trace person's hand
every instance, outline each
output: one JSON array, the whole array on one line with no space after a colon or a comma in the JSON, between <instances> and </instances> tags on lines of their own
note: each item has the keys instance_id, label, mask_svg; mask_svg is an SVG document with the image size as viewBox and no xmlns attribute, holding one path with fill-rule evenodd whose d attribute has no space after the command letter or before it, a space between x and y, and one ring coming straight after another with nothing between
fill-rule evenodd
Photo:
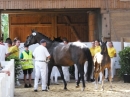
<instances>
[{"instance_id":1,"label":"person's hand","mask_svg":"<svg viewBox=\"0 0 130 97\"><path fill-rule=\"evenodd\" d=\"M46 62L49 63L50 59L47 59Z\"/></svg>"},{"instance_id":2,"label":"person's hand","mask_svg":"<svg viewBox=\"0 0 130 97\"><path fill-rule=\"evenodd\" d=\"M8 74L9 77L10 75L10 71L1 71L4 73Z\"/></svg>"}]
</instances>

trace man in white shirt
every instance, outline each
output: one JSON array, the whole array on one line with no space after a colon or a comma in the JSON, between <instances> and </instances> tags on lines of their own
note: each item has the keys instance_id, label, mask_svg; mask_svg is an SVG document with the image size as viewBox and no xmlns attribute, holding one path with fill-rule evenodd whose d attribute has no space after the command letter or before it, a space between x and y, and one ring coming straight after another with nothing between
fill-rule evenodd
<instances>
[{"instance_id":1,"label":"man in white shirt","mask_svg":"<svg viewBox=\"0 0 130 97\"><path fill-rule=\"evenodd\" d=\"M5 61L6 53L7 53L5 45L3 45L3 41L1 37L0 39L0 62L3 61Z\"/></svg>"},{"instance_id":2,"label":"man in white shirt","mask_svg":"<svg viewBox=\"0 0 130 97\"><path fill-rule=\"evenodd\" d=\"M46 47L45 48L46 44L46 42L43 38L40 42L40 45L37 47L35 49L33 53L33 55L35 59L35 76L34 87L34 91L37 92L39 77L40 79L40 75L41 73L42 87L42 91L47 91L47 87L46 89L47 85L47 72L48 68L46 67L48 67L46 62L45 62L47 58L50 59L50 55Z\"/></svg>"},{"instance_id":3,"label":"man in white shirt","mask_svg":"<svg viewBox=\"0 0 130 97\"><path fill-rule=\"evenodd\" d=\"M6 47L5 46L0 44L0 62L3 61L5 61L6 53Z\"/></svg>"},{"instance_id":4,"label":"man in white shirt","mask_svg":"<svg viewBox=\"0 0 130 97\"><path fill-rule=\"evenodd\" d=\"M1 61L5 61L5 57L6 57L6 47L2 44L3 42L2 42L2 39L0 39L0 64L1 64ZM3 70L0 70L0 73L5 73L8 74L9 77L10 73L9 71L3 71ZM0 66L1 66L1 65Z\"/></svg>"}]
</instances>

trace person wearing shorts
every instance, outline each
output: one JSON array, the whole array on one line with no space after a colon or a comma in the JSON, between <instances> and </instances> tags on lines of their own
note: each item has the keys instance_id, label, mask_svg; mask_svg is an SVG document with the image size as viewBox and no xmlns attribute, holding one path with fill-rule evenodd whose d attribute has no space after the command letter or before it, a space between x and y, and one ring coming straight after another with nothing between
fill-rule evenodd
<instances>
[{"instance_id":1,"label":"person wearing shorts","mask_svg":"<svg viewBox=\"0 0 130 97\"><path fill-rule=\"evenodd\" d=\"M25 49L21 54L20 57L20 59L24 59L22 61L22 66L24 77L24 81L25 85L24 86L25 88L32 87L31 82L32 78L31 77L32 71L33 73L33 68L34 68L32 60L33 56L31 51L28 50L28 46L24 45ZM26 81L27 75L28 73L29 77L29 86L27 83L27 79Z\"/></svg>"}]
</instances>

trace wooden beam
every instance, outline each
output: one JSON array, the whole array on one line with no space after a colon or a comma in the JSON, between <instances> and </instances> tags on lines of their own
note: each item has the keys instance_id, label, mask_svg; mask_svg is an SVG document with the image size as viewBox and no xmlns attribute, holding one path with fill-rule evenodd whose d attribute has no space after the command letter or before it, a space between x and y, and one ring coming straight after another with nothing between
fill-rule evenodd
<instances>
[{"instance_id":1,"label":"wooden beam","mask_svg":"<svg viewBox=\"0 0 130 97\"><path fill-rule=\"evenodd\" d=\"M16 27L20 26L29 27L51 27L53 25L51 24L11 24L10 27Z\"/></svg>"},{"instance_id":2,"label":"wooden beam","mask_svg":"<svg viewBox=\"0 0 130 97\"><path fill-rule=\"evenodd\" d=\"M52 17L52 32L55 38L56 36L57 38L57 17L58 16L54 15Z\"/></svg>"},{"instance_id":3,"label":"wooden beam","mask_svg":"<svg viewBox=\"0 0 130 97\"><path fill-rule=\"evenodd\" d=\"M70 24L67 23L63 24L57 24L57 26L88 26L88 24L86 23L78 23Z\"/></svg>"},{"instance_id":4,"label":"wooden beam","mask_svg":"<svg viewBox=\"0 0 130 97\"><path fill-rule=\"evenodd\" d=\"M57 26L68 26L68 25L72 27L75 26L87 26L87 24L57 24L57 17L54 17L52 21L53 23L54 21L54 26L53 24L37 24L23 23L18 24L16 23L11 23L10 26L11 27L26 26L24 27L51 27L51 26L55 28L53 30L56 38L57 36ZM54 19L55 19L56 20L54 20ZM73 29L74 29L74 28L73 27Z\"/></svg>"},{"instance_id":5,"label":"wooden beam","mask_svg":"<svg viewBox=\"0 0 130 97\"><path fill-rule=\"evenodd\" d=\"M41 21L43 17L42 15L40 16L39 17L38 24L41 24Z\"/></svg>"},{"instance_id":6,"label":"wooden beam","mask_svg":"<svg viewBox=\"0 0 130 97\"><path fill-rule=\"evenodd\" d=\"M71 22L69 20L67 16L64 16L65 19L68 24L69 26L70 24L70 27L73 33L78 40L80 39L78 34L73 26L71 26Z\"/></svg>"},{"instance_id":7,"label":"wooden beam","mask_svg":"<svg viewBox=\"0 0 130 97\"><path fill-rule=\"evenodd\" d=\"M2 37L2 33L1 26L1 16L0 18L0 39ZM1 10L0 12L0 17L1 15Z\"/></svg>"},{"instance_id":8,"label":"wooden beam","mask_svg":"<svg viewBox=\"0 0 130 97\"><path fill-rule=\"evenodd\" d=\"M44 9L40 10L36 9L28 9L24 10L20 9L15 9L1 10L1 13L12 14L37 14L50 13L55 13L53 14L61 13L59 14L64 13L78 13L83 14L88 12L89 11L95 11L97 10L93 8L85 9L87 8L78 9L74 9L70 8L68 9Z\"/></svg>"},{"instance_id":9,"label":"wooden beam","mask_svg":"<svg viewBox=\"0 0 130 97\"><path fill-rule=\"evenodd\" d=\"M62 24L57 24L56 22L57 26L88 26L88 24L84 23L76 23L70 24L66 23ZM38 24L40 23L11 23L11 25L17 25L15 26L20 25L39 25L37 24L42 25L52 25L50 24L49 24L45 23L47 24L43 23ZM57 17L55 17L56 20L54 21L57 21Z\"/></svg>"}]
</instances>

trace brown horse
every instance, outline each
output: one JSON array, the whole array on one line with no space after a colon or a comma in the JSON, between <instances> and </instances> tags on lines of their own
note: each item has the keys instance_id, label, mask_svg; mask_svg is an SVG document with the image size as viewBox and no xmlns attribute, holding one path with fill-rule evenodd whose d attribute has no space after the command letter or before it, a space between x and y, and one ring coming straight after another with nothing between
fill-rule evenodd
<instances>
[{"instance_id":1,"label":"brown horse","mask_svg":"<svg viewBox=\"0 0 130 97\"><path fill-rule=\"evenodd\" d=\"M96 90L98 87L97 88L98 81L99 73L102 73L102 88L104 91L104 72L105 68L108 68L109 74L109 76L110 86L112 90L112 84L111 79L112 81L111 74L111 60L108 54L108 52L106 44L108 42L101 42L101 51L102 52L95 54L94 59L94 64L95 68L94 72L95 82Z\"/></svg>"},{"instance_id":2,"label":"brown horse","mask_svg":"<svg viewBox=\"0 0 130 97\"><path fill-rule=\"evenodd\" d=\"M49 38L42 34L38 32L34 31L32 31L32 33L27 39L25 43L25 45L29 45L37 43L39 43L41 39L45 39L47 42L47 46L46 46L48 50L51 55L51 58L49 63L48 64L48 87L49 89L50 81L50 76L53 66L57 66L58 69L61 75L62 80L63 78L64 85L64 89L67 89L67 84L64 78L63 72L61 66L71 66L75 64L77 65L79 73L80 73L80 77L78 79L76 88L77 87L79 87L80 80L82 80L83 85L83 89L82 89L83 91L85 87L84 76L84 65L85 61L88 61L87 73L87 77L89 81L91 73L92 72L93 62L90 50L89 49L86 45L80 42L75 42L69 43L65 45L62 43L60 43L56 41L51 41Z\"/></svg>"}]
</instances>

